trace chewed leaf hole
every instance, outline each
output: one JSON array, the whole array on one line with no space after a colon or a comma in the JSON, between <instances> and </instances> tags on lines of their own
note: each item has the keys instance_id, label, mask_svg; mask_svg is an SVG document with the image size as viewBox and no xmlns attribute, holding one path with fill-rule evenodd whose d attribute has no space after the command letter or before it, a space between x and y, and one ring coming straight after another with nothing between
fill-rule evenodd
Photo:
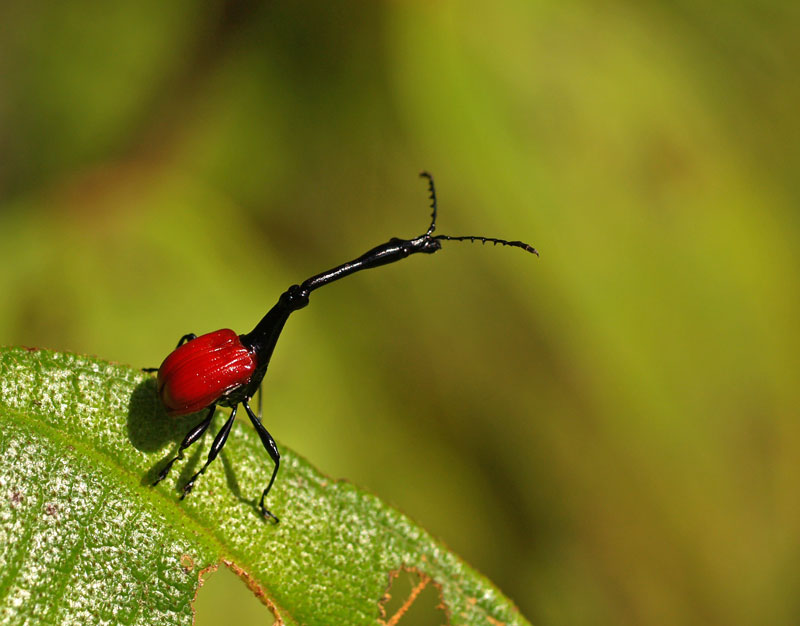
<instances>
[{"instance_id":1,"label":"chewed leaf hole","mask_svg":"<svg viewBox=\"0 0 800 626\"><path fill-rule=\"evenodd\" d=\"M439 586L426 574L410 568L401 568L390 573L390 581L388 589L381 602L380 607L381 612L379 622L384 626L443 626L449 623L445 607L442 600Z\"/></svg>"},{"instance_id":2,"label":"chewed leaf hole","mask_svg":"<svg viewBox=\"0 0 800 626\"><path fill-rule=\"evenodd\" d=\"M244 580L228 567L218 567L215 571L211 570L202 575L202 586L198 589L194 604L195 617L194 626L219 626L223 624L247 624L265 626L280 624L270 610L248 586Z\"/></svg>"}]
</instances>

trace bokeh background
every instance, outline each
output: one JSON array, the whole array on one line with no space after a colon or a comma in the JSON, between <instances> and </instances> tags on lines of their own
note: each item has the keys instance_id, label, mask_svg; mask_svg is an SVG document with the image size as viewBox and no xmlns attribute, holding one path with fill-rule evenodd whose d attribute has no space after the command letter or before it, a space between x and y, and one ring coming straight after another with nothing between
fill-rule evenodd
<instances>
[{"instance_id":1,"label":"bokeh background","mask_svg":"<svg viewBox=\"0 0 800 626\"><path fill-rule=\"evenodd\" d=\"M528 0L474 1L321 2L140 0L110 3L77 1L2 3L0 23L0 342L70 350L140 366L157 365L183 332L251 328L288 285L360 254L391 236L413 237L427 228L428 210L422 167L437 175L441 232L525 239L540 248L541 259L512 250L453 243L437 254L362 273L320 291L287 325L265 382L265 420L275 436L329 474L361 484L409 514L498 584L536 625L613 624L797 624L800 619L800 492L798 222L800 146L800 5L794 2L668 0L566 3ZM197 623L238 623L267 623L267 613L232 575L215 574L201 593Z\"/></svg>"}]
</instances>

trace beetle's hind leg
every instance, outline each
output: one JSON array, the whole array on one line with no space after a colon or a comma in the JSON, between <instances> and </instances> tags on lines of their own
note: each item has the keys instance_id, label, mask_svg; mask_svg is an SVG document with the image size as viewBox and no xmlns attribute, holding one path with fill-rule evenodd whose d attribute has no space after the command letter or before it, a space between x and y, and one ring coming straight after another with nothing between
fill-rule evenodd
<instances>
[{"instance_id":1,"label":"beetle's hind leg","mask_svg":"<svg viewBox=\"0 0 800 626\"><path fill-rule=\"evenodd\" d=\"M224 446L234 423L237 410L237 406L234 406L228 419L217 434L213 442L206 461L202 468L191 477L183 487L183 492L180 499L183 500L192 490L195 482L198 477L205 472L210 463L216 458L221 450Z\"/></svg>"},{"instance_id":2,"label":"beetle's hind leg","mask_svg":"<svg viewBox=\"0 0 800 626\"><path fill-rule=\"evenodd\" d=\"M179 448L178 454L167 463L151 486L155 486L167 476L173 464L178 460L183 459L183 454L184 450L200 439L208 428L210 424L216 409L216 405L211 405L205 419L190 430L183 440Z\"/></svg>"},{"instance_id":3,"label":"beetle's hind leg","mask_svg":"<svg viewBox=\"0 0 800 626\"><path fill-rule=\"evenodd\" d=\"M190 333L183 335L179 340L176 346L176 349L185 343L193 340L197 338L197 335L194 333Z\"/></svg>"},{"instance_id":4,"label":"beetle's hind leg","mask_svg":"<svg viewBox=\"0 0 800 626\"><path fill-rule=\"evenodd\" d=\"M179 340L176 346L176 349L185 343L193 340L197 338L197 335L194 333L189 333L182 336ZM145 368L141 368L141 372L150 373L156 372L160 369L157 367L147 367Z\"/></svg>"},{"instance_id":5,"label":"beetle's hind leg","mask_svg":"<svg viewBox=\"0 0 800 626\"><path fill-rule=\"evenodd\" d=\"M261 512L265 519L273 519L275 524L280 520L265 507L265 499L273 484L277 475L280 463L280 454L273 438L263 425L259 417L254 414L247 401L243 401L243 405L261 440L262 444L269 454L275 464L271 477L267 486L263 492L259 504Z\"/></svg>"}]
</instances>

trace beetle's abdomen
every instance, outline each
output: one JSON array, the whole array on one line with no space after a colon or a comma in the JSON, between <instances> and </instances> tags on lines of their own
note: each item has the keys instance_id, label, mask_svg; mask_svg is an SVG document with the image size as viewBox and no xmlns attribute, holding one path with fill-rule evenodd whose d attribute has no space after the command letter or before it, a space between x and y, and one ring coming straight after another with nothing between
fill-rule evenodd
<instances>
[{"instance_id":1,"label":"beetle's abdomen","mask_svg":"<svg viewBox=\"0 0 800 626\"><path fill-rule=\"evenodd\" d=\"M169 354L159 368L157 379L159 395L169 415L178 416L198 411L218 401L226 392L248 382L256 370L257 364L256 357L243 346L237 334L229 329L222 329L196 338L182 345Z\"/></svg>"}]
</instances>

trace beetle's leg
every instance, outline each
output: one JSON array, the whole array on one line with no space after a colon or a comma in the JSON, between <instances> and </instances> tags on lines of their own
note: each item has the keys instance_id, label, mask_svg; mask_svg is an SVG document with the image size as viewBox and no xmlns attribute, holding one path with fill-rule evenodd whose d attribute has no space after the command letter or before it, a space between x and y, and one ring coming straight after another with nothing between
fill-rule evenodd
<instances>
[{"instance_id":1,"label":"beetle's leg","mask_svg":"<svg viewBox=\"0 0 800 626\"><path fill-rule=\"evenodd\" d=\"M185 343L189 341L193 340L197 338L197 335L194 333L189 333L182 336L177 344L176 349Z\"/></svg>"},{"instance_id":2,"label":"beetle's leg","mask_svg":"<svg viewBox=\"0 0 800 626\"><path fill-rule=\"evenodd\" d=\"M177 344L176 349L185 343L192 340L196 339L197 335L193 333L188 333L180 338L179 342ZM146 368L141 368L141 371L147 373L157 372L159 369L158 367L152 368L154 367L148 367Z\"/></svg>"},{"instance_id":3,"label":"beetle's leg","mask_svg":"<svg viewBox=\"0 0 800 626\"><path fill-rule=\"evenodd\" d=\"M220 451L224 446L231 430L234 422L238 406L234 406L228 419L217 434L213 442L206 462L200 470L194 474L184 486L180 500L184 499L192 490L194 483L199 476L204 473L209 465L218 455Z\"/></svg>"},{"instance_id":4,"label":"beetle's leg","mask_svg":"<svg viewBox=\"0 0 800 626\"><path fill-rule=\"evenodd\" d=\"M263 516L268 519L272 519L276 524L280 520L265 507L264 501L274 482L280 465L280 454L273 438L263 425L259 417L254 414L247 401L243 401L242 403L261 440L262 444L269 454L275 464L274 469L269 482L262 494L259 505Z\"/></svg>"},{"instance_id":5,"label":"beetle's leg","mask_svg":"<svg viewBox=\"0 0 800 626\"><path fill-rule=\"evenodd\" d=\"M172 466L178 460L183 458L183 451L197 441L206 431L210 424L216 409L216 405L212 405L209 410L205 419L190 430L183 440L179 448L178 454L167 463L151 486L155 486L166 477Z\"/></svg>"}]
</instances>

